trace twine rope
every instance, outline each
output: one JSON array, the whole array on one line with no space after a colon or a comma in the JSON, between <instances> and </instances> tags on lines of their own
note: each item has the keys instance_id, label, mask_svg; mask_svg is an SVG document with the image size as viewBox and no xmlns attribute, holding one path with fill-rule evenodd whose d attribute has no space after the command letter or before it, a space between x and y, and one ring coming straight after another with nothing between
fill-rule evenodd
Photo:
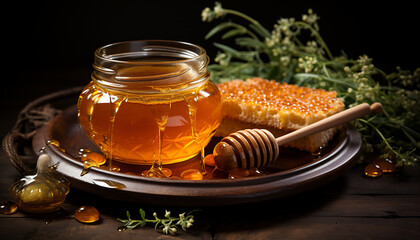
<instances>
[{"instance_id":1,"label":"twine rope","mask_svg":"<svg viewBox=\"0 0 420 240\"><path fill-rule=\"evenodd\" d=\"M33 137L40 128L48 123L54 117L61 112L61 109L56 108L53 104L59 100L73 96L78 96L83 88L84 87L74 87L49 94L41 97L27 104L19 113L17 117L17 120L13 127L3 139L2 146L13 166L23 175L28 174L34 170L25 165L22 159L28 157L24 155L20 155L18 150L25 146L30 145Z\"/></svg>"}]
</instances>

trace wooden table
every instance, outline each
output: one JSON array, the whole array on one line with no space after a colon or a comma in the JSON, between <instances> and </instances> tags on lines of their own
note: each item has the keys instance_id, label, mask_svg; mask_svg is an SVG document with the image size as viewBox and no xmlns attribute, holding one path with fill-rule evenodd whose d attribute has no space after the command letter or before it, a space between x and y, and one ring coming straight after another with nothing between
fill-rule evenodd
<instances>
[{"instance_id":1,"label":"wooden table","mask_svg":"<svg viewBox=\"0 0 420 240\"><path fill-rule=\"evenodd\" d=\"M203 208L195 214L195 224L186 233L179 229L177 236L168 236L155 232L152 225L148 225L144 228L120 232L116 229L123 225L116 218L124 218L126 210L130 210L133 216L137 213L141 207L151 219L153 211L163 217L166 208L174 215L195 209L139 205L102 199L94 195L72 188L62 209L56 213L44 215L31 215L20 212L10 215L0 215L0 239L157 239L281 239L420 239L420 166L401 168L395 173L384 175L376 179L367 178L362 175L363 165L358 165L337 179L315 190L287 198L252 204L213 208ZM19 175L2 151L0 157L0 200L12 200L8 190L9 186ZM96 224L82 224L73 218L74 210L83 205L93 205L100 211L101 217Z\"/></svg>"}]
</instances>

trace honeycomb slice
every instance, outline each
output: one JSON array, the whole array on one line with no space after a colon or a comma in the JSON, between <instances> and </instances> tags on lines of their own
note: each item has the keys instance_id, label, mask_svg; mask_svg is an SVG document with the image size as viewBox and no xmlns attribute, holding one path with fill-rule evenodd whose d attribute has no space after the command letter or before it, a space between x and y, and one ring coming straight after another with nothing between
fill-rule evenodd
<instances>
[{"instance_id":1,"label":"honeycomb slice","mask_svg":"<svg viewBox=\"0 0 420 240\"><path fill-rule=\"evenodd\" d=\"M280 83L259 78L253 78L245 81L239 80L235 80L217 85L222 95L224 118L228 118L254 124L262 125L290 131L298 129L332 115L342 110L345 106L340 99L336 97L336 91L327 91L320 89L313 89L284 83Z\"/></svg>"},{"instance_id":2,"label":"honeycomb slice","mask_svg":"<svg viewBox=\"0 0 420 240\"><path fill-rule=\"evenodd\" d=\"M258 78L253 78L245 81L239 80L235 80L218 85L222 98L223 118L221 124L217 130L215 136L224 137L232 133L243 129L252 128L264 128L273 133L275 138L313 123L341 111L344 107L342 101L336 97L336 92L297 86ZM282 146L289 147L311 152L319 151L319 149L326 146L333 137L337 130L336 127L325 131L308 136Z\"/></svg>"}]
</instances>

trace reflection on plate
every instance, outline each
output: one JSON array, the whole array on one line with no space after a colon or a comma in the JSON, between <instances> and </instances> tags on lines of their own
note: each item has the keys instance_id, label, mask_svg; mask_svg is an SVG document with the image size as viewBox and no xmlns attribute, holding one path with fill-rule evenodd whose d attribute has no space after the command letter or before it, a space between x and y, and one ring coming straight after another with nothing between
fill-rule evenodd
<instances>
[{"instance_id":1,"label":"reflection on plate","mask_svg":"<svg viewBox=\"0 0 420 240\"><path fill-rule=\"evenodd\" d=\"M335 137L319 157L315 158L310 154L290 149L282 149L278 160L265 168L267 174L259 176L231 180L227 179L209 179L210 173L203 181L162 179L143 177L135 174L148 168L144 166L135 166L112 162L121 170L117 172L95 167L91 168L87 174L80 176L84 165L77 159L79 148L87 148L98 151L80 127L78 123L76 106L72 106L53 119L49 124L39 130L33 140L33 149L37 152L44 146L47 140L54 139L58 140L66 152L60 151L56 146L48 145L46 150L51 156L54 163L59 162L58 171L63 174L70 180L71 186L106 198L140 203L170 206L213 206L255 202L284 197L311 189L321 185L341 175L355 164L362 141L358 131L348 126L341 128ZM172 170L174 175L179 175L182 170L188 168L196 168L200 165L197 157L187 161L169 166ZM212 147L219 139L214 139L205 150L211 152Z\"/></svg>"}]
</instances>

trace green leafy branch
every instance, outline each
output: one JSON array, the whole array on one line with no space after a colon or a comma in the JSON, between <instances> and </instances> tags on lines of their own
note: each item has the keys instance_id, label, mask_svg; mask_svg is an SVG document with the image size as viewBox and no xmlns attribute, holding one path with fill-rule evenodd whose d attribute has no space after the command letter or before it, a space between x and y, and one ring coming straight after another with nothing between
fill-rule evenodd
<instances>
[{"instance_id":1,"label":"green leafy branch","mask_svg":"<svg viewBox=\"0 0 420 240\"><path fill-rule=\"evenodd\" d=\"M259 77L297 85L324 89L337 92L337 96L344 102L348 108L365 102L371 104L375 102L381 102L384 107L384 113L373 118L366 117L359 121L355 122L364 142L363 149L367 152L379 151L384 154L395 156L398 165L411 165L419 160L418 151L420 147L420 104L416 104L420 101L420 68L413 72L397 68L397 72L388 74L373 65L372 59L365 55L361 56L357 59L352 59L343 53L337 57L333 55L319 32L318 17L311 9L298 20L294 18L280 18L270 32L255 19L243 13L230 9L225 9L217 1L213 9L205 8L202 13L202 20L210 22L228 15L241 19L246 24L241 24L234 22L230 19L215 26L204 38L209 39L221 35L221 40L234 39L235 47L217 42L213 44L220 50L215 57L215 64L211 64L208 68L211 73L211 80L217 83L238 79L245 79L255 77Z\"/></svg>"},{"instance_id":2,"label":"green leafy branch","mask_svg":"<svg viewBox=\"0 0 420 240\"><path fill-rule=\"evenodd\" d=\"M191 212L185 215L185 213L179 214L179 217L172 217L170 211L165 210L165 214L163 219L158 217L155 211L153 214L154 219L147 219L145 211L141 208L139 211L141 219L132 219L129 211L126 212L127 219L122 219L118 218L119 221L122 222L127 229L133 229L139 227L144 227L148 223L154 224L155 231L160 231L164 234L169 234L174 235L177 231L177 227L180 226L183 231L185 231L192 226L194 221L194 217Z\"/></svg>"}]
</instances>

